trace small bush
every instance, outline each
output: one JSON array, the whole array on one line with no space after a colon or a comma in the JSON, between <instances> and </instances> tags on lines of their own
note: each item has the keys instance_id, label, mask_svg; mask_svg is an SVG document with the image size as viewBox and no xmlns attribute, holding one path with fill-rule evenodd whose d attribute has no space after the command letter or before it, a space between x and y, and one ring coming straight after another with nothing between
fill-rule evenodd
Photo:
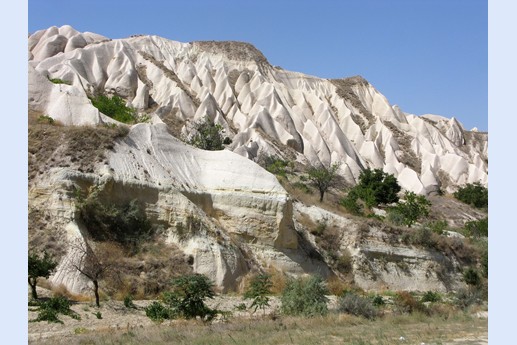
<instances>
[{"instance_id":1,"label":"small bush","mask_svg":"<svg viewBox=\"0 0 517 345\"><path fill-rule=\"evenodd\" d=\"M57 296L59 297L54 297L46 301L39 302L39 307L35 310L38 311L38 315L36 319L30 320L32 322L46 321L49 323L64 323L58 317L59 313L60 314L66 315L77 320L80 320L80 316L74 311L70 309L70 304L69 300L61 296Z\"/></svg>"},{"instance_id":2,"label":"small bush","mask_svg":"<svg viewBox=\"0 0 517 345\"><path fill-rule=\"evenodd\" d=\"M275 175L281 176L285 178L289 170L291 170L294 168L294 164L291 162L289 162L273 156L267 156L264 158L264 162L263 164L265 169L271 173Z\"/></svg>"},{"instance_id":3,"label":"small bush","mask_svg":"<svg viewBox=\"0 0 517 345\"><path fill-rule=\"evenodd\" d=\"M269 304L269 299L268 295L271 294L271 290L272 284L270 275L266 274L261 274L254 277L251 281L249 289L245 292L244 297L246 299L254 299L250 307L250 308L254 308L254 313L260 307L265 313L265 309Z\"/></svg>"},{"instance_id":4,"label":"small bush","mask_svg":"<svg viewBox=\"0 0 517 345\"><path fill-rule=\"evenodd\" d=\"M91 99L92 105L98 109L101 112L117 121L124 123L134 123L136 120L136 112L133 108L125 106L125 101L120 97L116 95L112 96L111 98L105 95L101 94Z\"/></svg>"},{"instance_id":5,"label":"small bush","mask_svg":"<svg viewBox=\"0 0 517 345\"><path fill-rule=\"evenodd\" d=\"M475 237L488 237L488 217L485 218L480 220L478 220L470 221L466 222L464 228L465 228L465 232L468 236Z\"/></svg>"},{"instance_id":6,"label":"small bush","mask_svg":"<svg viewBox=\"0 0 517 345\"><path fill-rule=\"evenodd\" d=\"M469 285L476 286L480 285L481 281L481 279L478 273L475 269L471 268L468 268L463 274L464 281Z\"/></svg>"},{"instance_id":7,"label":"small bush","mask_svg":"<svg viewBox=\"0 0 517 345\"><path fill-rule=\"evenodd\" d=\"M354 208L352 200L362 199L365 205L369 208L383 204L387 204L397 202L399 199L397 195L401 188L393 174L384 173L381 169L366 169L360 173L358 184L349 192L349 196L352 195L348 205Z\"/></svg>"},{"instance_id":8,"label":"small bush","mask_svg":"<svg viewBox=\"0 0 517 345\"><path fill-rule=\"evenodd\" d=\"M129 294L124 297L124 306L129 309L130 308L135 309L137 308L135 304L133 302L133 296Z\"/></svg>"},{"instance_id":9,"label":"small bush","mask_svg":"<svg viewBox=\"0 0 517 345\"><path fill-rule=\"evenodd\" d=\"M371 300L352 293L348 293L338 299L338 311L354 315L363 317L367 319L373 319L378 316L378 311Z\"/></svg>"},{"instance_id":10,"label":"small bush","mask_svg":"<svg viewBox=\"0 0 517 345\"><path fill-rule=\"evenodd\" d=\"M175 318L175 314L171 311L171 309L156 301L154 301L144 309L147 317L154 321L160 322L166 319L171 319Z\"/></svg>"},{"instance_id":11,"label":"small bush","mask_svg":"<svg viewBox=\"0 0 517 345\"><path fill-rule=\"evenodd\" d=\"M281 297L282 307L282 313L289 315L300 315L309 317L321 315L326 315L328 311L327 305L328 299L326 295L328 291L323 281L320 277L313 277L302 279L304 278L293 279L289 280L286 287L283 292Z\"/></svg>"},{"instance_id":12,"label":"small bush","mask_svg":"<svg viewBox=\"0 0 517 345\"><path fill-rule=\"evenodd\" d=\"M38 117L37 122L41 124L55 125L55 120L51 117L46 115L42 115Z\"/></svg>"},{"instance_id":13,"label":"small bush","mask_svg":"<svg viewBox=\"0 0 517 345\"><path fill-rule=\"evenodd\" d=\"M423 224L424 227L430 229L430 230L438 235L443 235L448 225L446 220L437 220L435 221L430 221Z\"/></svg>"},{"instance_id":14,"label":"small bush","mask_svg":"<svg viewBox=\"0 0 517 345\"><path fill-rule=\"evenodd\" d=\"M404 225L410 227L418 220L429 215L429 209L432 203L422 195L418 195L413 192L405 191L404 202L399 202L395 208L402 216Z\"/></svg>"},{"instance_id":15,"label":"small bush","mask_svg":"<svg viewBox=\"0 0 517 345\"><path fill-rule=\"evenodd\" d=\"M475 183L469 183L464 186L460 188L454 193L454 197L459 200L465 203L473 206L479 208L488 208L488 189L484 187L478 182Z\"/></svg>"},{"instance_id":16,"label":"small bush","mask_svg":"<svg viewBox=\"0 0 517 345\"><path fill-rule=\"evenodd\" d=\"M176 313L187 319L199 317L210 320L217 314L217 311L207 307L204 302L205 299L214 297L213 284L206 276L199 274L192 274L173 279L172 284L172 291L164 293L163 298L164 302Z\"/></svg>"},{"instance_id":17,"label":"small bush","mask_svg":"<svg viewBox=\"0 0 517 345\"><path fill-rule=\"evenodd\" d=\"M428 291L422 295L420 302L437 302L441 300L440 294L436 292L430 291Z\"/></svg>"},{"instance_id":18,"label":"small bush","mask_svg":"<svg viewBox=\"0 0 517 345\"><path fill-rule=\"evenodd\" d=\"M99 311L98 311L95 313L93 314L95 315L97 319L102 319L102 313Z\"/></svg>"},{"instance_id":19,"label":"small bush","mask_svg":"<svg viewBox=\"0 0 517 345\"><path fill-rule=\"evenodd\" d=\"M48 78L49 81L55 84L60 84L71 85L72 83L68 81L63 80L58 78Z\"/></svg>"},{"instance_id":20,"label":"small bush","mask_svg":"<svg viewBox=\"0 0 517 345\"><path fill-rule=\"evenodd\" d=\"M372 299L372 304L377 307L384 306L386 303L381 295L375 295Z\"/></svg>"},{"instance_id":21,"label":"small bush","mask_svg":"<svg viewBox=\"0 0 517 345\"><path fill-rule=\"evenodd\" d=\"M224 130L222 126L218 124L216 124L207 117L200 122L195 123L192 132L189 137L186 138L186 142L190 145L194 146L201 149L206 150L215 151L224 149L225 142L231 141L228 137L228 140L223 136Z\"/></svg>"}]
</instances>

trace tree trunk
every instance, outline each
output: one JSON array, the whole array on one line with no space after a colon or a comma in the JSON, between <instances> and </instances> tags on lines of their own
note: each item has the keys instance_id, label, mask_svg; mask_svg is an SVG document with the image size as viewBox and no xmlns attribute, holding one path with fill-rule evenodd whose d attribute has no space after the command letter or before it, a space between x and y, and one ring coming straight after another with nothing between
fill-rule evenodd
<instances>
[{"instance_id":1,"label":"tree trunk","mask_svg":"<svg viewBox=\"0 0 517 345\"><path fill-rule=\"evenodd\" d=\"M322 202L323 201L324 191L325 190L320 190L320 197L319 201Z\"/></svg>"},{"instance_id":2,"label":"tree trunk","mask_svg":"<svg viewBox=\"0 0 517 345\"><path fill-rule=\"evenodd\" d=\"M94 291L96 303L97 308L98 307L100 307L99 295L98 288L98 282L97 280L93 280L94 287Z\"/></svg>"},{"instance_id":3,"label":"tree trunk","mask_svg":"<svg viewBox=\"0 0 517 345\"><path fill-rule=\"evenodd\" d=\"M30 276L28 279L29 286L30 284L32 297L35 300L39 299L38 298L36 288L37 278L34 278L32 282Z\"/></svg>"}]
</instances>

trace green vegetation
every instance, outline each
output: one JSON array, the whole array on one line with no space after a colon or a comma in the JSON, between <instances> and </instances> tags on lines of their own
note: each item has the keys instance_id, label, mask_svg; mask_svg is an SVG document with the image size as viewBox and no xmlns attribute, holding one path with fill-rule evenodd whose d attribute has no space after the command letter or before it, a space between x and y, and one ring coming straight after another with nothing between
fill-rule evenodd
<instances>
[{"instance_id":1,"label":"green vegetation","mask_svg":"<svg viewBox=\"0 0 517 345\"><path fill-rule=\"evenodd\" d=\"M487 217L480 220L469 221L464 224L465 232L468 236L475 237L488 237L488 217Z\"/></svg>"},{"instance_id":2,"label":"green vegetation","mask_svg":"<svg viewBox=\"0 0 517 345\"><path fill-rule=\"evenodd\" d=\"M123 204L105 203L101 202L97 192L93 191L84 199L79 196L78 201L76 205L79 212L79 216L95 241L113 241L121 244L135 253L142 243L151 239L155 233L156 228L152 226L139 202L135 199Z\"/></svg>"},{"instance_id":3,"label":"green vegetation","mask_svg":"<svg viewBox=\"0 0 517 345\"><path fill-rule=\"evenodd\" d=\"M205 150L215 151L224 149L224 144L231 144L231 139L223 136L224 130L222 126L218 124L216 124L207 117L200 122L199 122L194 125L193 134L187 141L187 143L198 148Z\"/></svg>"},{"instance_id":4,"label":"green vegetation","mask_svg":"<svg viewBox=\"0 0 517 345\"><path fill-rule=\"evenodd\" d=\"M129 309L137 309L137 308L133 301L133 296L131 294L127 294L129 295L124 296L124 301L123 299L124 305L125 307Z\"/></svg>"},{"instance_id":5,"label":"green vegetation","mask_svg":"<svg viewBox=\"0 0 517 345\"><path fill-rule=\"evenodd\" d=\"M465 203L473 206L479 208L488 208L488 189L484 187L478 182L474 183L469 183L464 186L460 188L453 194L455 198Z\"/></svg>"},{"instance_id":6,"label":"green vegetation","mask_svg":"<svg viewBox=\"0 0 517 345\"><path fill-rule=\"evenodd\" d=\"M335 182L340 163L335 163L328 167L322 166L318 168L312 167L307 171L309 181L319 190L320 196L319 202L323 201L324 194Z\"/></svg>"},{"instance_id":7,"label":"green vegetation","mask_svg":"<svg viewBox=\"0 0 517 345\"><path fill-rule=\"evenodd\" d=\"M38 299L36 288L37 278L40 277L48 278L56 268L57 262L53 259L51 255L44 251L43 256L41 256L35 252L28 252L28 282L31 288L31 293L34 300Z\"/></svg>"},{"instance_id":8,"label":"green vegetation","mask_svg":"<svg viewBox=\"0 0 517 345\"><path fill-rule=\"evenodd\" d=\"M156 301L154 301L149 305L145 308L145 310L146 316L150 318L152 320L157 322L161 322L166 319L171 319L175 318L175 314L173 313L171 309L165 306L161 303Z\"/></svg>"},{"instance_id":9,"label":"green vegetation","mask_svg":"<svg viewBox=\"0 0 517 345\"><path fill-rule=\"evenodd\" d=\"M42 115L38 117L37 122L40 124L44 124L53 125L55 124L55 120L51 117L46 115Z\"/></svg>"},{"instance_id":10,"label":"green vegetation","mask_svg":"<svg viewBox=\"0 0 517 345\"><path fill-rule=\"evenodd\" d=\"M271 294L271 290L272 286L271 277L269 274L260 274L252 278L249 288L244 295L244 299L254 299L250 307L250 308L254 308L254 312L256 312L258 308L262 309L265 314L265 309L269 304L269 299L268 295Z\"/></svg>"},{"instance_id":11,"label":"green vegetation","mask_svg":"<svg viewBox=\"0 0 517 345\"><path fill-rule=\"evenodd\" d=\"M465 283L472 286L476 286L480 285L481 281L481 279L478 272L473 268L468 268L463 272L463 276Z\"/></svg>"},{"instance_id":12,"label":"green vegetation","mask_svg":"<svg viewBox=\"0 0 517 345\"><path fill-rule=\"evenodd\" d=\"M80 320L80 317L77 313L70 309L70 302L65 297L61 296L57 296L49 299L50 300L39 302L37 308L33 310L38 312L37 318L29 321L29 322L33 322L46 321L49 323L59 323L63 324L63 322L58 318L59 314L67 315L77 320Z\"/></svg>"},{"instance_id":13,"label":"green vegetation","mask_svg":"<svg viewBox=\"0 0 517 345\"><path fill-rule=\"evenodd\" d=\"M72 83L68 81L63 80L58 78L48 78L49 81L55 84L62 84L71 85Z\"/></svg>"},{"instance_id":14,"label":"green vegetation","mask_svg":"<svg viewBox=\"0 0 517 345\"><path fill-rule=\"evenodd\" d=\"M292 279L288 281L286 286L282 293L281 298L282 305L281 308L283 313L287 315L301 315L309 317L324 315L328 313L327 303L329 299L325 296L329 293L322 279L316 276L312 276L309 278L305 278Z\"/></svg>"},{"instance_id":15,"label":"green vegetation","mask_svg":"<svg viewBox=\"0 0 517 345\"><path fill-rule=\"evenodd\" d=\"M439 293L438 292L430 291L426 291L422 296L420 300L422 302L437 302L441 300L441 297Z\"/></svg>"},{"instance_id":16,"label":"green vegetation","mask_svg":"<svg viewBox=\"0 0 517 345\"><path fill-rule=\"evenodd\" d=\"M431 203L422 195L418 195L413 192L405 191L404 202L401 202L394 207L395 211L399 213L402 217L402 221L404 225L410 227L418 220L423 217L427 217L429 214L429 210Z\"/></svg>"},{"instance_id":17,"label":"green vegetation","mask_svg":"<svg viewBox=\"0 0 517 345\"><path fill-rule=\"evenodd\" d=\"M214 297L213 284L206 276L199 274L192 274L173 279L172 284L172 291L164 293L164 301L175 311L180 315L188 319L198 317L212 319L217 312L207 307L204 302L205 299Z\"/></svg>"},{"instance_id":18,"label":"green vegetation","mask_svg":"<svg viewBox=\"0 0 517 345\"><path fill-rule=\"evenodd\" d=\"M293 162L286 161L279 158L277 158L273 156L265 156L263 165L265 169L275 175L280 176L285 178L289 170L292 170L294 166Z\"/></svg>"},{"instance_id":19,"label":"green vegetation","mask_svg":"<svg viewBox=\"0 0 517 345\"><path fill-rule=\"evenodd\" d=\"M363 214L361 207L358 203L360 199L368 209L383 204L398 202L399 199L397 194L401 189L394 175L383 172L381 169L367 169L362 171L359 177L359 181L357 185L349 191L348 195L340 201L341 205L351 212L358 215Z\"/></svg>"},{"instance_id":20,"label":"green vegetation","mask_svg":"<svg viewBox=\"0 0 517 345\"><path fill-rule=\"evenodd\" d=\"M148 317L155 321L162 321L165 319L173 319L178 317L182 317L188 319L199 317L204 320L212 320L220 311L209 308L205 305L204 300L208 298L213 298L215 295L212 282L205 276L200 274L190 274L181 276L172 280L172 291L164 292L161 299L163 303L155 301L148 306L145 310Z\"/></svg>"},{"instance_id":21,"label":"green vegetation","mask_svg":"<svg viewBox=\"0 0 517 345\"><path fill-rule=\"evenodd\" d=\"M136 122L136 112L132 107L127 107L124 100L120 97L116 95L109 97L105 95L101 94L91 99L92 105L98 109L101 112L117 121L128 124Z\"/></svg>"}]
</instances>

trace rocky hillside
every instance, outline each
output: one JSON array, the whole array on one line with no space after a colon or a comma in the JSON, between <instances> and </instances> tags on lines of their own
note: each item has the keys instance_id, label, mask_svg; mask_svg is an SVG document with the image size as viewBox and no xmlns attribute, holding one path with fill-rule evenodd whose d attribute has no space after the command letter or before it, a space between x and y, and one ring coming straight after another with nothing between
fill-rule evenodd
<instances>
[{"instance_id":1,"label":"rocky hillside","mask_svg":"<svg viewBox=\"0 0 517 345\"><path fill-rule=\"evenodd\" d=\"M181 43L154 36L138 36L114 40L90 33L81 33L68 26L37 31L29 37L29 241L32 246L52 249L62 262L51 281L76 292L84 291L88 282L72 267L79 264L84 243L95 249L95 239L78 205L94 195L99 205L126 205L136 199L156 230L155 241L164 245L156 256L125 258L128 279L150 280L150 274L170 274L174 269L163 264L174 254L183 269L207 274L224 290L235 289L249 272L268 269L294 274L312 273L348 279L365 288L425 289L447 290L461 285L461 268L473 259L462 254L463 244L452 251L447 243L431 248L401 240L400 231L374 221L369 222L295 198L278 182L277 178L255 163L264 157L277 156L306 167L341 163L339 173L347 185L353 185L364 168L378 168L395 175L403 188L424 194L440 190L450 192L465 182L488 182L488 134L465 130L457 120L434 115L418 116L404 113L361 77L327 80L271 66L264 55L250 44L238 42L203 42ZM189 146L180 140L188 135L192 124L206 117L222 126L232 142L224 151L205 151ZM94 107L90 98L100 94L120 96L148 122L128 126L117 122ZM313 233L318 224L324 224L332 240L322 241ZM477 218L476 213L465 213L465 219Z\"/></svg>"}]
</instances>

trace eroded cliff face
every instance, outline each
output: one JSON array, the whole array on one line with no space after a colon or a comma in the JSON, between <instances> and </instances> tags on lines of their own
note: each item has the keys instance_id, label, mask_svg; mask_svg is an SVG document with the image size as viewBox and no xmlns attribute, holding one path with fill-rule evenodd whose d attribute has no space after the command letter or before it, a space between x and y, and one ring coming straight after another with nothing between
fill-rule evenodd
<instances>
[{"instance_id":1,"label":"eroded cliff face","mask_svg":"<svg viewBox=\"0 0 517 345\"><path fill-rule=\"evenodd\" d=\"M181 43L154 36L142 36L113 40L89 33L80 33L67 26L37 32L29 38L29 108L33 116L46 115L61 123L63 127L35 125L29 128L29 193L30 217L29 240L33 246L50 248L61 259L59 269L50 280L78 293L86 289L88 281L73 268L80 260L79 246L87 241L89 231L77 214L77 191L88 192L95 188L104 203L120 203L138 199L152 223L161 229L159 240L184 253L193 271L207 275L223 290L236 289L247 272L272 267L292 275L315 274L353 279L360 287L429 290L451 289L460 285L459 265L455 257L406 244L387 241L384 229L294 202L275 177L255 163L261 156L274 155L313 165L341 162L340 175L352 185L365 167L381 168L397 177L402 187L420 193L427 193L441 188L449 191L466 182L488 182L487 134L466 131L456 120L433 116L420 117L407 114L393 106L371 85L360 77L337 80L326 80L272 67L264 56L251 45L238 42L203 42ZM224 151L203 151L187 145L177 138L186 135L190 124L205 117L222 126L234 142ZM151 119L147 122L129 126L118 123L93 107L88 97L99 92L118 95ZM335 240L338 253L350 252L352 269L343 276L299 217L316 222L326 219L340 230ZM55 84L48 78L58 78L70 84Z\"/></svg>"}]
</instances>

